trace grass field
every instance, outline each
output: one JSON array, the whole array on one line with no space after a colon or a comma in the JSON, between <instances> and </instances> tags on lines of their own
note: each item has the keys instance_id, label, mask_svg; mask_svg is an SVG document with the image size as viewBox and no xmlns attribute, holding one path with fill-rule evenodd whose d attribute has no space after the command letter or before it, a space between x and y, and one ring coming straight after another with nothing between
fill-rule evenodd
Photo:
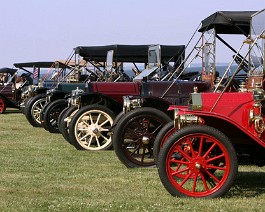
<instances>
[{"instance_id":1,"label":"grass field","mask_svg":"<svg viewBox=\"0 0 265 212\"><path fill-rule=\"evenodd\" d=\"M240 166L239 173L235 185L224 197L216 199L202 199L176 198L171 196L162 186L155 168L137 169L128 169L120 163L113 151L90 152L77 150L66 142L60 134L51 134L41 128L33 128L27 121L24 115L16 112L0 115L0 153L1 157L0 168L0 211L185 211L265 211L265 167L260 168L255 166Z\"/></svg>"}]
</instances>

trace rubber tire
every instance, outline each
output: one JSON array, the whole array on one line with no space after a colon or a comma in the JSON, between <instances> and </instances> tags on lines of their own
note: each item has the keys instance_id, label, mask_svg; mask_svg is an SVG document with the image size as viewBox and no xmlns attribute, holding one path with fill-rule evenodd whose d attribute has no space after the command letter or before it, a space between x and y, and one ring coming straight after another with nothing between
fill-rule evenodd
<instances>
[{"instance_id":1,"label":"rubber tire","mask_svg":"<svg viewBox=\"0 0 265 212\"><path fill-rule=\"evenodd\" d=\"M123 136L127 126L136 119L140 117L146 117L151 118L156 117L156 121L158 118L163 124L164 125L168 123L171 119L168 115L161 111L157 109L148 107L144 107L142 108L137 108L125 114L119 121L116 126L114 130L113 137L113 144L114 150L116 154L119 159L127 168L148 167L152 167L156 164L154 162L144 163L137 163L136 159L127 158L131 155L127 153L127 149L124 149L123 141ZM154 145L151 142L150 145Z\"/></svg>"},{"instance_id":2,"label":"rubber tire","mask_svg":"<svg viewBox=\"0 0 265 212\"><path fill-rule=\"evenodd\" d=\"M25 108L25 115L29 123L34 127L42 127L41 123L37 122L33 116L32 115L32 108L35 103L36 102L41 100L41 99L46 101L46 99L45 94L39 94L35 96L30 98Z\"/></svg>"},{"instance_id":3,"label":"rubber tire","mask_svg":"<svg viewBox=\"0 0 265 212\"><path fill-rule=\"evenodd\" d=\"M5 98L4 100L1 96L0 99L0 103L1 103L0 107L1 105L0 110L0 114L4 114L6 110L6 105Z\"/></svg>"},{"instance_id":4,"label":"rubber tire","mask_svg":"<svg viewBox=\"0 0 265 212\"><path fill-rule=\"evenodd\" d=\"M45 129L51 133L58 133L60 132L58 128L58 122L57 122L59 114L63 111L62 110L66 108L68 104L66 100L64 99L59 99L50 103L43 112L43 122L42 120ZM52 123L51 120L51 113L52 115L55 110L56 112L56 114L54 114L58 117L52 117L55 118Z\"/></svg>"},{"instance_id":5,"label":"rubber tire","mask_svg":"<svg viewBox=\"0 0 265 212\"><path fill-rule=\"evenodd\" d=\"M173 196L183 197L187 197L187 196L175 188L170 181L167 175L167 159L168 153L174 144L180 139L187 135L197 133L201 133L209 135L215 138L223 144L227 151L229 155L230 166L231 168L227 179L223 186L210 195L202 196L204 198L212 198L219 197L223 195L230 189L234 182L237 175L238 169L238 162L235 150L231 142L227 136L220 131L212 127L204 125L190 125L192 126L185 127L179 130L172 134L164 144L161 149L159 154L158 167L158 172L162 183L168 192Z\"/></svg>"},{"instance_id":6,"label":"rubber tire","mask_svg":"<svg viewBox=\"0 0 265 212\"><path fill-rule=\"evenodd\" d=\"M112 138L113 141L113 136L114 130L116 126L119 121L125 114L122 110L116 117L113 122L113 124L111 128Z\"/></svg>"},{"instance_id":7,"label":"rubber tire","mask_svg":"<svg viewBox=\"0 0 265 212\"><path fill-rule=\"evenodd\" d=\"M30 99L31 98L28 98L24 100L24 108L22 110L20 107L21 112L25 115L26 106L28 102Z\"/></svg>"},{"instance_id":8,"label":"rubber tire","mask_svg":"<svg viewBox=\"0 0 265 212\"><path fill-rule=\"evenodd\" d=\"M74 145L76 149L80 150L99 151L99 150L87 149L82 146L78 141L76 138L75 133L75 127L76 123L81 116L85 113L92 110L98 110L102 111L110 116L112 120L114 120L116 116L115 115L110 109L105 106L94 104L96 105L91 105L83 107L76 112L71 121L69 125L69 133L70 143ZM101 149L100 150L111 150L113 146L111 141L107 146Z\"/></svg>"},{"instance_id":9,"label":"rubber tire","mask_svg":"<svg viewBox=\"0 0 265 212\"><path fill-rule=\"evenodd\" d=\"M48 130L44 124L44 112L51 103L52 102L46 102L46 103L43 107L40 113L40 121L43 128L48 131Z\"/></svg>"},{"instance_id":10,"label":"rubber tire","mask_svg":"<svg viewBox=\"0 0 265 212\"><path fill-rule=\"evenodd\" d=\"M59 130L64 138L69 144L73 145L70 139L69 134L69 129L66 122L63 120L68 117L76 110L77 110L77 107L75 106L73 106L69 108L68 107L66 111L61 113L61 114L63 113L62 117L61 115L61 119L60 122L58 117L59 129Z\"/></svg>"},{"instance_id":11,"label":"rubber tire","mask_svg":"<svg viewBox=\"0 0 265 212\"><path fill-rule=\"evenodd\" d=\"M155 139L153 148L153 152L155 164L159 163L158 162L158 156L160 151L161 145L162 147L162 142L165 142L165 139L169 137L171 134L177 130L174 126L174 121L171 121L168 123L160 130Z\"/></svg>"},{"instance_id":12,"label":"rubber tire","mask_svg":"<svg viewBox=\"0 0 265 212\"><path fill-rule=\"evenodd\" d=\"M60 131L60 127L59 127L63 116L65 112L70 108L68 107L67 107L63 109L59 115L57 120L58 124L58 127L59 131ZM62 132L60 132L60 133L61 133Z\"/></svg>"}]
</instances>

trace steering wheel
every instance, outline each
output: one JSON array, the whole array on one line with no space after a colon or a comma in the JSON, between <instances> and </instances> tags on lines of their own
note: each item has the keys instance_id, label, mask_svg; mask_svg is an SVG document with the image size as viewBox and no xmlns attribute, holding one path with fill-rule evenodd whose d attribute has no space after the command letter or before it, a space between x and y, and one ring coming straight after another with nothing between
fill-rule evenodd
<instances>
[{"instance_id":1,"label":"steering wheel","mask_svg":"<svg viewBox=\"0 0 265 212\"><path fill-rule=\"evenodd\" d=\"M244 70L247 74L248 71L248 66L249 68L248 63L248 61L247 60L242 58L237 55L233 55L233 57L235 61L240 67L240 69Z\"/></svg>"}]
</instances>

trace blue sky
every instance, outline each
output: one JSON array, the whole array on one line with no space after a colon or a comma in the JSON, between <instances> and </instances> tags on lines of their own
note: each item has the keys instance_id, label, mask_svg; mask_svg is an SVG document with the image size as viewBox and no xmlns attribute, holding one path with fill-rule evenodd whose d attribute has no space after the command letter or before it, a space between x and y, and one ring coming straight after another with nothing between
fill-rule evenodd
<instances>
[{"instance_id":1,"label":"blue sky","mask_svg":"<svg viewBox=\"0 0 265 212\"><path fill-rule=\"evenodd\" d=\"M202 20L216 11L229 10L260 10L265 8L265 0L218 0L220 1L206 0L194 1L188 0L184 1L172 0L96 0L92 1L88 0L9 0L1 2L0 23L0 67L12 67L13 63L37 61L53 61L59 59L66 59L70 54L74 47L82 45L86 46L118 44L154 44L175 45L186 44ZM219 58L223 62L228 60L225 54Z\"/></svg>"}]
</instances>

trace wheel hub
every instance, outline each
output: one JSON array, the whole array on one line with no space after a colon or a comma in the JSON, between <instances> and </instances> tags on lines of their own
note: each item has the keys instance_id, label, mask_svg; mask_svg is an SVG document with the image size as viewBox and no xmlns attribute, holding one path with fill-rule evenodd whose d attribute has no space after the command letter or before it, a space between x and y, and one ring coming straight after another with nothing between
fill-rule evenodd
<instances>
[{"instance_id":1,"label":"wheel hub","mask_svg":"<svg viewBox=\"0 0 265 212\"><path fill-rule=\"evenodd\" d=\"M196 170L197 169L201 169L202 168L201 164L196 162L195 165Z\"/></svg>"},{"instance_id":2,"label":"wheel hub","mask_svg":"<svg viewBox=\"0 0 265 212\"><path fill-rule=\"evenodd\" d=\"M149 137L145 136L143 136L142 139L142 143L145 144L149 144L150 140Z\"/></svg>"},{"instance_id":3,"label":"wheel hub","mask_svg":"<svg viewBox=\"0 0 265 212\"><path fill-rule=\"evenodd\" d=\"M100 134L99 133L99 130L96 126L93 130L92 128L92 132L96 135Z\"/></svg>"}]
</instances>

